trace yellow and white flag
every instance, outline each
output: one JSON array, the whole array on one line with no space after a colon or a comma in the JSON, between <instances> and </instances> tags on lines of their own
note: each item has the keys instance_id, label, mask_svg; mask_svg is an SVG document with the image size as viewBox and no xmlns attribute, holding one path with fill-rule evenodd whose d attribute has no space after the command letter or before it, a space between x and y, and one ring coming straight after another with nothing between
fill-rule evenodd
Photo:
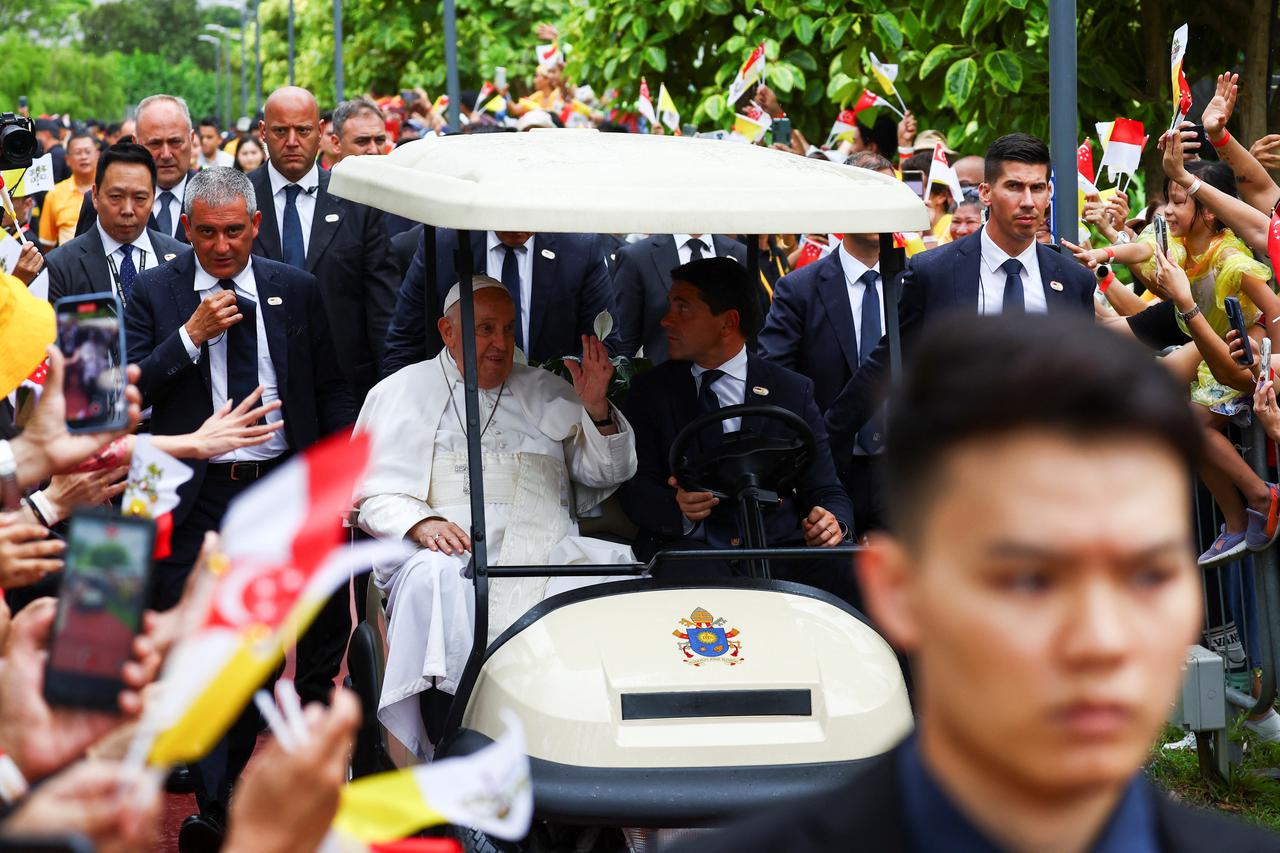
<instances>
[{"instance_id":1,"label":"yellow and white flag","mask_svg":"<svg viewBox=\"0 0 1280 853\"><path fill-rule=\"evenodd\" d=\"M730 138L739 141L754 143L759 141L772 124L772 120L767 113L762 113L759 117L754 119L744 114L735 114L734 124Z\"/></svg>"},{"instance_id":2,"label":"yellow and white flag","mask_svg":"<svg viewBox=\"0 0 1280 853\"><path fill-rule=\"evenodd\" d=\"M665 83L661 83L659 92L657 110L663 124L673 131L677 131L679 127L679 113L665 86Z\"/></svg>"},{"instance_id":3,"label":"yellow and white flag","mask_svg":"<svg viewBox=\"0 0 1280 853\"><path fill-rule=\"evenodd\" d=\"M361 846L399 840L430 826L449 824L471 827L495 838L513 841L526 837L532 820L533 800L529 763L522 726L514 714L504 711L501 715L507 730L487 747L465 757L451 758L361 778L344 787L330 834L320 852L366 849Z\"/></svg>"},{"instance_id":4,"label":"yellow and white flag","mask_svg":"<svg viewBox=\"0 0 1280 853\"><path fill-rule=\"evenodd\" d=\"M651 127L658 124L646 79L642 76L641 80L638 99L636 104L637 110L648 122Z\"/></svg>"},{"instance_id":5,"label":"yellow and white flag","mask_svg":"<svg viewBox=\"0 0 1280 853\"><path fill-rule=\"evenodd\" d=\"M892 95L896 97L903 113L907 112L905 104L896 88L896 79L900 70L897 64L882 63L874 52L869 52L869 59L872 73L883 89L886 95Z\"/></svg>"},{"instance_id":6,"label":"yellow and white flag","mask_svg":"<svg viewBox=\"0 0 1280 853\"><path fill-rule=\"evenodd\" d=\"M12 198L25 197L52 190L55 183L52 164L52 154L47 154L33 160L31 165L25 169L6 170L1 174L4 185L8 187Z\"/></svg>"}]
</instances>

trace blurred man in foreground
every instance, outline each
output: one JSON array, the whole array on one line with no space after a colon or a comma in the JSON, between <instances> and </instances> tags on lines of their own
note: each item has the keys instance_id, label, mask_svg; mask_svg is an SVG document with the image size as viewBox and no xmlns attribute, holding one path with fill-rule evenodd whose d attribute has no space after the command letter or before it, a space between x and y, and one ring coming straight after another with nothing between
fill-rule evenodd
<instances>
[{"instance_id":1,"label":"blurred man in foreground","mask_svg":"<svg viewBox=\"0 0 1280 853\"><path fill-rule=\"evenodd\" d=\"M1190 463L1199 452L1198 429L1176 384L1138 350L1079 319L1049 316L950 320L925 338L892 408L888 453L892 536L879 537L860 562L859 576L872 619L911 658L918 692L919 731L837 790L698 843L698 851L853 849L909 851L1165 851L1277 849L1278 841L1260 831L1178 805L1152 787L1140 772L1181 681L1183 659L1201 624L1201 591L1192 551Z\"/></svg>"}]
</instances>

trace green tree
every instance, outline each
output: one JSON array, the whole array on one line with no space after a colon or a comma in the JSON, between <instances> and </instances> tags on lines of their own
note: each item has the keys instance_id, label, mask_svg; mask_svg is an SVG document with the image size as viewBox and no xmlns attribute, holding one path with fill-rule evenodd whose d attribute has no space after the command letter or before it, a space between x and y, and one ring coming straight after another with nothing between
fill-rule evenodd
<instances>
[{"instance_id":1,"label":"green tree","mask_svg":"<svg viewBox=\"0 0 1280 853\"><path fill-rule=\"evenodd\" d=\"M85 50L97 54L116 52L129 55L136 51L144 51L160 56L173 63L194 58L204 65L211 65L216 61L213 46L198 40L206 19L195 0L113 0L93 7L80 15Z\"/></svg>"},{"instance_id":2,"label":"green tree","mask_svg":"<svg viewBox=\"0 0 1280 853\"><path fill-rule=\"evenodd\" d=\"M163 93L179 96L186 100L194 122L201 117L217 111L216 103L217 83L214 72L208 68L199 66L189 58L174 63L157 54L136 51L128 55L118 57L119 79L125 103L134 105L149 95Z\"/></svg>"},{"instance_id":3,"label":"green tree","mask_svg":"<svg viewBox=\"0 0 1280 853\"><path fill-rule=\"evenodd\" d=\"M6 59L0 66L0 110L9 111L15 107L19 96L26 95L29 99L32 114L49 113L69 113L74 116L123 117L124 97L118 77L119 58L115 56L99 57L85 54L74 47L51 47L34 44L23 33L10 31L0 35L0 52Z\"/></svg>"}]
</instances>

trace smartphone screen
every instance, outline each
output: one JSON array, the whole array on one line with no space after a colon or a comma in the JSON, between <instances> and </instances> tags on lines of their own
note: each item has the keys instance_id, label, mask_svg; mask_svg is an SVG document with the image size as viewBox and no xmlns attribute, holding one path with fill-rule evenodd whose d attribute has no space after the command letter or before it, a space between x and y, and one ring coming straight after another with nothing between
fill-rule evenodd
<instances>
[{"instance_id":1,"label":"smartphone screen","mask_svg":"<svg viewBox=\"0 0 1280 853\"><path fill-rule=\"evenodd\" d=\"M924 172L916 170L909 170L902 173L904 183L919 197L924 198L924 187L925 177Z\"/></svg>"},{"instance_id":2,"label":"smartphone screen","mask_svg":"<svg viewBox=\"0 0 1280 853\"><path fill-rule=\"evenodd\" d=\"M787 118L775 119L772 125L773 139L774 143L778 143L786 145L791 145L791 121Z\"/></svg>"},{"instance_id":3,"label":"smartphone screen","mask_svg":"<svg viewBox=\"0 0 1280 853\"><path fill-rule=\"evenodd\" d=\"M45 697L53 705L114 710L117 706L118 696L123 687L121 674L124 664L132 657L132 640L139 631L148 589L155 532L153 520L94 512L78 512L72 516L45 681Z\"/></svg>"},{"instance_id":4,"label":"smartphone screen","mask_svg":"<svg viewBox=\"0 0 1280 853\"><path fill-rule=\"evenodd\" d=\"M1167 222L1162 215L1156 214L1153 218L1153 224L1158 245L1162 253L1168 256L1168 229Z\"/></svg>"},{"instance_id":5,"label":"smartphone screen","mask_svg":"<svg viewBox=\"0 0 1280 853\"><path fill-rule=\"evenodd\" d=\"M125 352L121 305L113 294L94 294L59 300L55 306L58 330L58 344L65 361L64 393L66 400L66 417L68 429L73 432L98 431L123 427L127 423Z\"/></svg>"},{"instance_id":6,"label":"smartphone screen","mask_svg":"<svg viewBox=\"0 0 1280 853\"><path fill-rule=\"evenodd\" d=\"M506 86L507 82L507 68L500 66L496 66L494 70L493 81L495 88L500 90Z\"/></svg>"}]
</instances>

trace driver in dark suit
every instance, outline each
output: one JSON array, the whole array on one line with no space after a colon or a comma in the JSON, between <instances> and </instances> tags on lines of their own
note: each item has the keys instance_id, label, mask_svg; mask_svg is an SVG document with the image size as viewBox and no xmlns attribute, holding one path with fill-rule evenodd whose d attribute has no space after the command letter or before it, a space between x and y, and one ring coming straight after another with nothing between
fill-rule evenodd
<instances>
[{"instance_id":1,"label":"driver in dark suit","mask_svg":"<svg viewBox=\"0 0 1280 853\"><path fill-rule=\"evenodd\" d=\"M740 403L777 406L801 416L816 438L815 453L779 506L764 510L766 540L770 546L836 546L851 536L852 506L835 473L820 412L815 405L812 380L750 354L745 342L759 327L759 313L750 277L743 265L730 258L708 258L674 268L668 310L662 320L671 359L635 379L623 408L636 433L638 474L619 491L625 512L640 529L635 552L643 560L665 547L730 549L742 545L735 507L701 491L688 492L678 486L668 463L668 450L677 434L698 416ZM772 561L775 576L822 587L846 600L854 600L850 566L832 560ZM793 431L778 420L748 417L745 424L736 419L707 427L695 437L689 456L696 457L715 452L727 433L743 430L763 436L793 437ZM741 561L723 560L657 567L657 576L714 577L742 573Z\"/></svg>"}]
</instances>

